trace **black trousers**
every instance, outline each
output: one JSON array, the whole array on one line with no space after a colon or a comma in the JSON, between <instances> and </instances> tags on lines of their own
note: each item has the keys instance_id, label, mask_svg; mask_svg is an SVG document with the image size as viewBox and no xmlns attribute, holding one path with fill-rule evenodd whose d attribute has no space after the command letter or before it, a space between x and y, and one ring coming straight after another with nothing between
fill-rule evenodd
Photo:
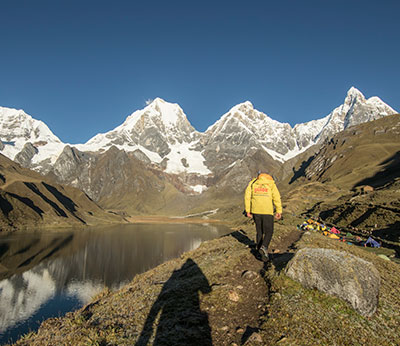
<instances>
[{"instance_id":1,"label":"black trousers","mask_svg":"<svg viewBox=\"0 0 400 346\"><path fill-rule=\"evenodd\" d=\"M272 238L274 225L274 220L273 215L257 214L253 214L253 218L255 222L256 228L256 239L257 249L258 249L262 246L263 246L267 249L269 245Z\"/></svg>"}]
</instances>

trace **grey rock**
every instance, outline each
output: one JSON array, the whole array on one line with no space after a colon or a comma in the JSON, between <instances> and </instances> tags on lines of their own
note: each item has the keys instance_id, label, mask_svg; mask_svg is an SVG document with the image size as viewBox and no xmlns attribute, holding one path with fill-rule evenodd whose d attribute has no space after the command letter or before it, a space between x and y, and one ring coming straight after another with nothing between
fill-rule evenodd
<instances>
[{"instance_id":1,"label":"grey rock","mask_svg":"<svg viewBox=\"0 0 400 346\"><path fill-rule=\"evenodd\" d=\"M87 193L92 198L94 198L92 191L90 172L91 165L95 159L95 155L88 153L81 152L78 150L67 145L54 164L51 170L51 172L56 178L58 182L71 185L80 189Z\"/></svg>"},{"instance_id":2,"label":"grey rock","mask_svg":"<svg viewBox=\"0 0 400 346\"><path fill-rule=\"evenodd\" d=\"M151 161L148 157L148 156L144 154L141 150L138 149L136 150L132 153L133 156L139 160L144 162L146 163L150 163Z\"/></svg>"},{"instance_id":3,"label":"grey rock","mask_svg":"<svg viewBox=\"0 0 400 346\"><path fill-rule=\"evenodd\" d=\"M316 288L321 291L338 297L349 303L358 312L364 316L371 316L377 310L380 282L380 276L378 271L374 265L362 259L343 251L338 251L330 249L319 249L305 248L298 251L288 265L286 273L289 277L299 282L306 288Z\"/></svg>"},{"instance_id":4,"label":"grey rock","mask_svg":"<svg viewBox=\"0 0 400 346\"><path fill-rule=\"evenodd\" d=\"M15 156L14 161L20 164L25 167L29 167L32 159L38 152L38 150L32 143L28 142L24 146L22 150Z\"/></svg>"},{"instance_id":5,"label":"grey rock","mask_svg":"<svg viewBox=\"0 0 400 346\"><path fill-rule=\"evenodd\" d=\"M142 146L151 151L158 153L162 158L166 156L171 150L168 143L162 133L160 133L156 127L151 127L149 128L145 128L141 134L139 138L139 142Z\"/></svg>"},{"instance_id":6,"label":"grey rock","mask_svg":"<svg viewBox=\"0 0 400 346\"><path fill-rule=\"evenodd\" d=\"M246 346L248 345L252 345L256 343L257 344L263 344L263 340L260 334L256 332L254 332L248 339L245 344Z\"/></svg>"},{"instance_id":7,"label":"grey rock","mask_svg":"<svg viewBox=\"0 0 400 346\"><path fill-rule=\"evenodd\" d=\"M258 274L256 272L249 270L245 270L247 271L244 271L241 275L243 278L248 279L254 280L254 279L258 277Z\"/></svg>"}]
</instances>

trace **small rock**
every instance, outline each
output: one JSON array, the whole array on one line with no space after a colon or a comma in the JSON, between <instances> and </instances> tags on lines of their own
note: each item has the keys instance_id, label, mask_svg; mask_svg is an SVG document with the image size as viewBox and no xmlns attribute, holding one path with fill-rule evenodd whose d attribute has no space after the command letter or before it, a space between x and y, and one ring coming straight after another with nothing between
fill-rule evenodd
<instances>
[{"instance_id":1,"label":"small rock","mask_svg":"<svg viewBox=\"0 0 400 346\"><path fill-rule=\"evenodd\" d=\"M247 270L241 273L243 274L241 276L246 279L255 279L253 278L257 277L257 273L253 271Z\"/></svg>"},{"instance_id":2,"label":"small rock","mask_svg":"<svg viewBox=\"0 0 400 346\"><path fill-rule=\"evenodd\" d=\"M258 343L263 343L263 340L260 334L255 332L256 333L254 333L249 337L248 342L245 343L247 344L251 344L255 342Z\"/></svg>"},{"instance_id":3,"label":"small rock","mask_svg":"<svg viewBox=\"0 0 400 346\"><path fill-rule=\"evenodd\" d=\"M235 331L240 334L244 332L244 329L243 328L239 328Z\"/></svg>"},{"instance_id":4,"label":"small rock","mask_svg":"<svg viewBox=\"0 0 400 346\"><path fill-rule=\"evenodd\" d=\"M230 291L228 295L229 300L230 300L234 302L238 302L239 300L239 295L234 291Z\"/></svg>"},{"instance_id":5,"label":"small rock","mask_svg":"<svg viewBox=\"0 0 400 346\"><path fill-rule=\"evenodd\" d=\"M280 250L279 249L275 249L274 248L273 253L280 253Z\"/></svg>"},{"instance_id":6,"label":"small rock","mask_svg":"<svg viewBox=\"0 0 400 346\"><path fill-rule=\"evenodd\" d=\"M243 288L243 286L239 285L238 284L237 289L238 289L242 290Z\"/></svg>"},{"instance_id":7,"label":"small rock","mask_svg":"<svg viewBox=\"0 0 400 346\"><path fill-rule=\"evenodd\" d=\"M380 254L377 256L387 261L390 261L390 258L383 254Z\"/></svg>"}]
</instances>

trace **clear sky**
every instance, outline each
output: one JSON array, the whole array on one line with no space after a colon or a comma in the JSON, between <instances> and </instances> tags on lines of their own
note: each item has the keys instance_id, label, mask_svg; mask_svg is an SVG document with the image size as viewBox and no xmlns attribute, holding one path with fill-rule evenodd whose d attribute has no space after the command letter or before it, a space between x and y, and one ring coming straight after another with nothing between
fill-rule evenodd
<instances>
[{"instance_id":1,"label":"clear sky","mask_svg":"<svg viewBox=\"0 0 400 346\"><path fill-rule=\"evenodd\" d=\"M0 0L0 106L22 109L35 118L44 121L62 141L72 143L83 143L99 132L106 132L121 124L130 113L144 107L146 100L157 97L180 104L193 126L202 132L236 104L248 100L260 111L279 121L294 124L320 118L342 103L348 89L355 85L366 97L377 96L400 112L400 29L399 24L400 0L314 0L245 0L183 1L171 0L112 1L90 0Z\"/></svg>"}]
</instances>

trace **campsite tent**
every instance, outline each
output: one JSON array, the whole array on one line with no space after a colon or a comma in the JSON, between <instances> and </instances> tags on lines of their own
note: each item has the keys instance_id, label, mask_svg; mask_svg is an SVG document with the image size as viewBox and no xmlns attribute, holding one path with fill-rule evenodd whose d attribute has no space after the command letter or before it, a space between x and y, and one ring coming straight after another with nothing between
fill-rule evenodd
<instances>
[{"instance_id":1,"label":"campsite tent","mask_svg":"<svg viewBox=\"0 0 400 346\"><path fill-rule=\"evenodd\" d=\"M365 241L363 245L366 247L367 246L379 248L381 245L376 241L370 237L369 237L366 242Z\"/></svg>"}]
</instances>

